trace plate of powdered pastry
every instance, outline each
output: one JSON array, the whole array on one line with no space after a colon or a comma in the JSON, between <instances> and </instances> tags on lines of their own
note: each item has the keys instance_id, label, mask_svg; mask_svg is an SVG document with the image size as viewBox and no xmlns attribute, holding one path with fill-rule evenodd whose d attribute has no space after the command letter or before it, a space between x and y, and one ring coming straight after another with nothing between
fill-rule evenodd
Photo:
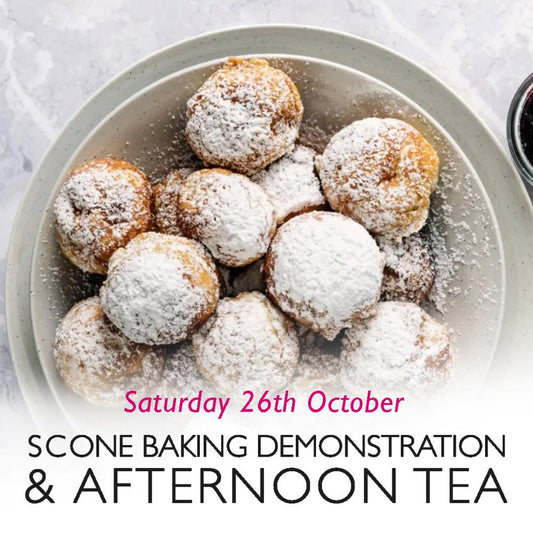
<instances>
[{"instance_id":1,"label":"plate of powdered pastry","mask_svg":"<svg viewBox=\"0 0 533 533\"><path fill-rule=\"evenodd\" d=\"M444 129L411 100L382 82L354 69L311 57L257 54L203 63L167 76L130 97L99 123L71 157L50 194L35 243L31 279L33 328L40 361L52 392L67 417L93 419L122 412L126 390L171 397L191 396L201 390L226 395L239 395L245 390L306 394L318 389L333 393L402 395L414 401L480 389L496 346L503 309L503 254L498 226L488 198L470 162Z\"/></svg>"}]
</instances>

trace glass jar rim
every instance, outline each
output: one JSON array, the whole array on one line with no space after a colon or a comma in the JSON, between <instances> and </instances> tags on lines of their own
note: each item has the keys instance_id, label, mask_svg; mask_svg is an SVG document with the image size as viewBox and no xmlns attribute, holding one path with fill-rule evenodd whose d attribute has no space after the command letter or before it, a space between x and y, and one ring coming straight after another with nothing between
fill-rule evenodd
<instances>
[{"instance_id":1,"label":"glass jar rim","mask_svg":"<svg viewBox=\"0 0 533 533\"><path fill-rule=\"evenodd\" d=\"M529 184L533 185L533 165L526 156L521 139L520 132L520 123L524 106L528 97L533 95L533 72L525 79L516 92L511 102L507 118L507 139L510 152L515 164L521 175Z\"/></svg>"}]
</instances>

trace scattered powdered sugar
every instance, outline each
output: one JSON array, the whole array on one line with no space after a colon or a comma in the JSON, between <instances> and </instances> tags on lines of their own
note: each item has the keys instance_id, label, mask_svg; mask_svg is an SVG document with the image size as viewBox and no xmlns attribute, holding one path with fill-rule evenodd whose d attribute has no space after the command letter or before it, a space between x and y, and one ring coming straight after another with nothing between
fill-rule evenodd
<instances>
[{"instance_id":1,"label":"scattered powdered sugar","mask_svg":"<svg viewBox=\"0 0 533 533\"><path fill-rule=\"evenodd\" d=\"M482 275L483 270L500 269L500 264L488 262L496 246L490 233L492 222L482 199L473 187L473 177L468 174L458 177L454 163L447 163L441 168L439 184L433 196L429 221L425 232L430 243L430 249L434 266L435 277L429 298L435 309L443 313L454 313L454 307L461 304L475 292L479 295L470 313L471 318L477 317L479 313L497 301L501 287L486 280L486 275ZM454 199L460 194L460 204Z\"/></svg>"},{"instance_id":2,"label":"scattered powdered sugar","mask_svg":"<svg viewBox=\"0 0 533 533\"><path fill-rule=\"evenodd\" d=\"M164 359L161 353L149 346L136 344L125 337L105 316L98 297L91 297L74 305L61 322L57 330L54 348L54 356L58 370L67 385L75 392L91 403L98 405L117 405L123 401L124 395L131 388L147 392L159 381Z\"/></svg>"},{"instance_id":3,"label":"scattered powdered sugar","mask_svg":"<svg viewBox=\"0 0 533 533\"><path fill-rule=\"evenodd\" d=\"M215 266L208 254L199 243L182 237L159 234L149 232L136 237L125 247L114 254L110 262L109 274L101 289L102 306L110 320L131 340L148 344L171 344L184 339L214 311L219 295L219 284Z\"/></svg>"},{"instance_id":4,"label":"scattered powdered sugar","mask_svg":"<svg viewBox=\"0 0 533 533\"><path fill-rule=\"evenodd\" d=\"M298 92L291 80L283 71L269 67L265 60L241 60L232 58L213 74L208 79L187 103L188 117L186 136L191 146L201 160L210 166L221 166L247 175L262 169L288 151L296 140L303 113L303 109Z\"/></svg>"},{"instance_id":5,"label":"scattered powdered sugar","mask_svg":"<svg viewBox=\"0 0 533 533\"><path fill-rule=\"evenodd\" d=\"M444 383L449 376L452 359L449 352L449 340L445 328L432 319L425 311L413 303L405 302L379 302L373 316L357 323L347 330L342 342L341 361L341 377L343 384L348 390L355 391L371 388L376 391L385 392L409 392L413 394L423 394Z\"/></svg>"},{"instance_id":6,"label":"scattered powdered sugar","mask_svg":"<svg viewBox=\"0 0 533 533\"><path fill-rule=\"evenodd\" d=\"M348 215L364 225L371 232L396 238L408 235L421 229L427 218L429 207L429 197L436 185L438 177L438 158L432 148L414 128L405 122L395 119L366 118L352 123L334 135L318 162L320 177L326 198L334 209Z\"/></svg>"},{"instance_id":7,"label":"scattered powdered sugar","mask_svg":"<svg viewBox=\"0 0 533 533\"><path fill-rule=\"evenodd\" d=\"M196 364L192 342L189 340L168 348L161 381L161 389L166 396L172 397L185 396L189 397L197 394L201 390L209 394L212 390L212 386L208 380L204 377L198 369Z\"/></svg>"},{"instance_id":8,"label":"scattered powdered sugar","mask_svg":"<svg viewBox=\"0 0 533 533\"><path fill-rule=\"evenodd\" d=\"M291 151L265 169L253 175L250 179L259 185L266 193L272 202L276 211L277 224L280 225L290 217L304 212L319 208L325 205L325 200L321 190L320 182L315 173L315 158L317 154L310 148L298 145Z\"/></svg>"},{"instance_id":9,"label":"scattered powdered sugar","mask_svg":"<svg viewBox=\"0 0 533 533\"><path fill-rule=\"evenodd\" d=\"M258 391L268 390L275 391L286 385L294 372L299 356L298 340L292 324L262 293L240 293L237 298L225 298L220 301L215 313L198 332L193 335L193 344L198 366L202 373L211 381L218 391L224 393L241 392L248 389Z\"/></svg>"},{"instance_id":10,"label":"scattered powdered sugar","mask_svg":"<svg viewBox=\"0 0 533 533\"><path fill-rule=\"evenodd\" d=\"M243 266L254 261L266 253L269 244L275 230L275 212L270 200L260 187L244 176L220 169L210 169L196 172L190 175L184 183L179 194L179 220L182 231L188 236L200 240L218 261L227 266Z\"/></svg>"},{"instance_id":11,"label":"scattered powdered sugar","mask_svg":"<svg viewBox=\"0 0 533 533\"><path fill-rule=\"evenodd\" d=\"M393 240L383 237L377 237L377 243L384 256L385 264L381 296L381 300L405 300L420 304L426 299L431 288L434 275L431 257L428 245L423 237L419 234L412 234L411 236L405 237L399 241Z\"/></svg>"},{"instance_id":12,"label":"scattered powdered sugar","mask_svg":"<svg viewBox=\"0 0 533 533\"><path fill-rule=\"evenodd\" d=\"M142 172L126 162L110 159L104 159L91 162L78 166L68 174L54 204L54 214L60 243L65 255L81 269L102 274L106 272L108 259L114 250L124 245L135 235L149 229L151 225L150 189L148 180Z\"/></svg>"},{"instance_id":13,"label":"scattered powdered sugar","mask_svg":"<svg viewBox=\"0 0 533 533\"><path fill-rule=\"evenodd\" d=\"M154 207L154 216L156 225L159 232L167 234L177 235L181 235L182 233L179 227L178 218L178 194L184 181L193 171L191 168L181 168L170 172L165 179L153 187Z\"/></svg>"},{"instance_id":14,"label":"scattered powdered sugar","mask_svg":"<svg viewBox=\"0 0 533 533\"><path fill-rule=\"evenodd\" d=\"M382 280L383 258L376 243L363 227L346 216L337 213L313 212L295 217L280 227L273 241L265 262L265 275L267 292L288 315L331 340L344 328L349 326L358 315L365 311L377 301Z\"/></svg>"}]
</instances>

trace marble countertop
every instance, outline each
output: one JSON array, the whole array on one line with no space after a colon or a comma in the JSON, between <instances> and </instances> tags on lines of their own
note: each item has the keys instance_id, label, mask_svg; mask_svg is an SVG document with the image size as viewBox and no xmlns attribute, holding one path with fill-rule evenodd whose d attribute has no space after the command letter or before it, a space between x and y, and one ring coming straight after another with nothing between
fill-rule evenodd
<instances>
[{"instance_id":1,"label":"marble countertop","mask_svg":"<svg viewBox=\"0 0 533 533\"><path fill-rule=\"evenodd\" d=\"M75 110L101 85L130 64L162 47L200 33L242 25L268 23L292 23L320 26L356 34L396 50L430 70L462 96L487 124L505 147L505 123L508 106L516 89L533 67L533 6L529 0L502 2L498 0L441 0L426 2L405 0L401 4L394 0L334 0L327 10L320 0L201 0L193 1L171 0L94 0L87 2L60 0L0 0L0 250L2 281L2 303L7 248L12 222L19 202L33 170L56 135ZM13 416L27 416L8 350L2 304L0 327L0 430L8 428Z\"/></svg>"}]
</instances>

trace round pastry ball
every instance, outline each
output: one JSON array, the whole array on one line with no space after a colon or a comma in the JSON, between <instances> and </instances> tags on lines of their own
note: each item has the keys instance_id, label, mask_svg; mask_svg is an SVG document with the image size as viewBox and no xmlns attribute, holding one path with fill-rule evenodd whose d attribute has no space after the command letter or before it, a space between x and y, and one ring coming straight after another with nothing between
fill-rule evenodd
<instances>
[{"instance_id":1,"label":"round pastry ball","mask_svg":"<svg viewBox=\"0 0 533 533\"><path fill-rule=\"evenodd\" d=\"M162 233L176 235L182 235L178 222L178 193L185 178L194 171L189 168L180 168L169 173L165 179L152 188L154 203L154 217L157 230Z\"/></svg>"},{"instance_id":2,"label":"round pastry ball","mask_svg":"<svg viewBox=\"0 0 533 533\"><path fill-rule=\"evenodd\" d=\"M134 343L124 336L105 316L99 298L95 296L75 304L60 323L56 332L54 351L56 366L61 377L69 388L92 404L104 406L115 406L124 403L124 396L127 391L132 389L149 393L159 381L164 363L164 357L156 348Z\"/></svg>"},{"instance_id":3,"label":"round pastry ball","mask_svg":"<svg viewBox=\"0 0 533 533\"><path fill-rule=\"evenodd\" d=\"M192 149L207 166L224 167L240 173L250 175L264 168L289 150L297 138L303 114L303 108L297 88L283 71L270 67L267 61L260 59L249 60L230 58L222 67L212 74L187 103L188 117L186 128L186 137Z\"/></svg>"},{"instance_id":4,"label":"round pastry ball","mask_svg":"<svg viewBox=\"0 0 533 533\"><path fill-rule=\"evenodd\" d=\"M279 228L272 242L265 259L264 272L267 294L283 311L297 321L330 340L373 306L378 299L382 280L383 260L377 245L371 236L360 224L341 214L325 212L311 212L293 218Z\"/></svg>"},{"instance_id":5,"label":"round pastry ball","mask_svg":"<svg viewBox=\"0 0 533 533\"><path fill-rule=\"evenodd\" d=\"M207 169L195 172L186 179L179 192L178 209L179 225L185 235L198 240L203 243L221 264L231 267L241 267L253 262L265 254L275 230L275 211L270 201L261 188L246 177L223 169Z\"/></svg>"},{"instance_id":6,"label":"round pastry ball","mask_svg":"<svg viewBox=\"0 0 533 533\"><path fill-rule=\"evenodd\" d=\"M390 300L409 301L419 304L427 299L433 283L434 271L428 243L421 234L417 233L397 241L383 237L378 237L377 241L385 260L384 274L381 295L382 300Z\"/></svg>"},{"instance_id":7,"label":"round pastry ball","mask_svg":"<svg viewBox=\"0 0 533 533\"><path fill-rule=\"evenodd\" d=\"M449 338L445 328L417 305L409 302L391 302L378 303L374 315L353 325L346 333L342 341L341 360L341 378L344 386L351 391L362 391L370 389L374 391L418 395L422 396L445 384L450 376L452 365Z\"/></svg>"},{"instance_id":8,"label":"round pastry ball","mask_svg":"<svg viewBox=\"0 0 533 533\"><path fill-rule=\"evenodd\" d=\"M277 390L288 383L297 365L299 354L298 340L292 323L260 292L241 293L237 298L225 298L220 301L215 313L198 332L193 335L193 344L198 368L219 392L227 394L250 390L254 391Z\"/></svg>"},{"instance_id":9,"label":"round pastry ball","mask_svg":"<svg viewBox=\"0 0 533 533\"><path fill-rule=\"evenodd\" d=\"M168 347L161 380L161 390L167 396L171 397L173 396L190 397L198 395L199 391L206 393L213 393L213 388L211 384L197 368L192 342L187 340L175 345Z\"/></svg>"},{"instance_id":10,"label":"round pastry ball","mask_svg":"<svg viewBox=\"0 0 533 533\"><path fill-rule=\"evenodd\" d=\"M113 159L103 159L85 163L74 168L67 175L54 204L54 213L58 240L62 251L67 258L84 271L106 275L109 259L115 250L125 245L135 236L150 229L152 225L151 200L150 184L143 172L127 162Z\"/></svg>"},{"instance_id":11,"label":"round pastry ball","mask_svg":"<svg viewBox=\"0 0 533 533\"><path fill-rule=\"evenodd\" d=\"M332 137L319 162L321 180L326 198L333 209L349 216L363 225L373 234L399 238L418 232L426 222L430 204L430 196L435 188L438 179L439 161L434 149L414 127L400 120L389 118L369 118L353 122Z\"/></svg>"},{"instance_id":12,"label":"round pastry ball","mask_svg":"<svg viewBox=\"0 0 533 533\"><path fill-rule=\"evenodd\" d=\"M325 207L326 203L322 193L319 179L315 172L315 163L316 152L312 149L298 144L294 149L265 169L253 175L251 179L264 190L272 202L276 211L276 221L279 226L293 216Z\"/></svg>"},{"instance_id":13,"label":"round pastry ball","mask_svg":"<svg viewBox=\"0 0 533 533\"><path fill-rule=\"evenodd\" d=\"M108 276L100 291L103 307L108 318L131 340L148 344L172 344L185 339L213 313L219 297L219 282L215 264L201 244L183 237L149 232L137 236L124 248L117 250L110 259Z\"/></svg>"}]
</instances>

